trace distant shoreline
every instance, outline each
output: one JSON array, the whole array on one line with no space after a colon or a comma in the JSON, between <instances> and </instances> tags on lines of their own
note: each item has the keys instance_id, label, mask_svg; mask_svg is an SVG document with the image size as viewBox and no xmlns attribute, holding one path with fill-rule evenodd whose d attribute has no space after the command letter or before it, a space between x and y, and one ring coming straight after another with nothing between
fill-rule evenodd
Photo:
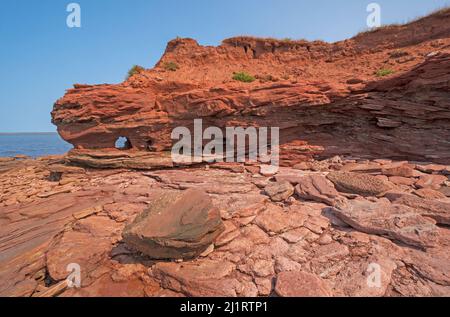
<instances>
[{"instance_id":1,"label":"distant shoreline","mask_svg":"<svg viewBox=\"0 0 450 317\"><path fill-rule=\"evenodd\" d=\"M0 135L46 135L57 134L57 132L10 132L12 133L4 132L0 132Z\"/></svg>"}]
</instances>

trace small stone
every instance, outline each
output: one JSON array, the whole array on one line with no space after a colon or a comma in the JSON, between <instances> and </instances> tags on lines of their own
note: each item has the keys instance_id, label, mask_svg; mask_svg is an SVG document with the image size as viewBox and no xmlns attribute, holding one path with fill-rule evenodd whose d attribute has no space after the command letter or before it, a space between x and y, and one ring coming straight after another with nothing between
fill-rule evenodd
<instances>
[{"instance_id":1,"label":"small stone","mask_svg":"<svg viewBox=\"0 0 450 317\"><path fill-rule=\"evenodd\" d=\"M259 296L268 296L271 294L272 290L272 279L270 278L260 278L256 277L254 280L257 287Z\"/></svg>"},{"instance_id":2,"label":"small stone","mask_svg":"<svg viewBox=\"0 0 450 317\"><path fill-rule=\"evenodd\" d=\"M302 269L302 265L288 258L284 257L279 257L276 259L275 268L275 272L278 274L282 272L295 271L299 271Z\"/></svg>"},{"instance_id":3,"label":"small stone","mask_svg":"<svg viewBox=\"0 0 450 317\"><path fill-rule=\"evenodd\" d=\"M260 173L260 167L258 166L245 166L245 170L250 173L252 174L256 174Z\"/></svg>"},{"instance_id":4,"label":"small stone","mask_svg":"<svg viewBox=\"0 0 450 317\"><path fill-rule=\"evenodd\" d=\"M410 177L414 177L414 170L413 166L407 164L395 167L389 167L383 168L382 173L387 176L396 176L409 178Z\"/></svg>"},{"instance_id":5,"label":"small stone","mask_svg":"<svg viewBox=\"0 0 450 317\"><path fill-rule=\"evenodd\" d=\"M256 260L251 267L254 274L259 277L266 277L271 276L275 274L273 265L272 261L266 260Z\"/></svg>"},{"instance_id":6,"label":"small stone","mask_svg":"<svg viewBox=\"0 0 450 317\"><path fill-rule=\"evenodd\" d=\"M414 185L417 180L413 178L409 178L397 176L391 176L393 177L389 177L389 181L396 185L401 185L410 186Z\"/></svg>"},{"instance_id":7,"label":"small stone","mask_svg":"<svg viewBox=\"0 0 450 317\"><path fill-rule=\"evenodd\" d=\"M430 188L432 189L439 190L440 188L448 179L446 176L440 175L424 175L415 183L416 187L421 188Z\"/></svg>"},{"instance_id":8,"label":"small stone","mask_svg":"<svg viewBox=\"0 0 450 317\"><path fill-rule=\"evenodd\" d=\"M446 197L444 194L439 191L434 190L429 188L424 188L414 191L414 194L420 197L427 199L445 199Z\"/></svg>"},{"instance_id":9,"label":"small stone","mask_svg":"<svg viewBox=\"0 0 450 317\"><path fill-rule=\"evenodd\" d=\"M300 228L288 231L282 234L281 236L286 242L291 243L297 243L300 241L304 240L311 232L309 229L302 227Z\"/></svg>"},{"instance_id":10,"label":"small stone","mask_svg":"<svg viewBox=\"0 0 450 317\"><path fill-rule=\"evenodd\" d=\"M100 212L104 209L103 208L102 206L97 206L89 208L88 208L84 210L74 213L73 216L75 219L80 220L87 217Z\"/></svg>"},{"instance_id":11,"label":"small stone","mask_svg":"<svg viewBox=\"0 0 450 317\"><path fill-rule=\"evenodd\" d=\"M293 166L293 169L305 171L307 170L311 170L312 166L310 162L302 162Z\"/></svg>"},{"instance_id":12,"label":"small stone","mask_svg":"<svg viewBox=\"0 0 450 317\"><path fill-rule=\"evenodd\" d=\"M437 174L447 170L448 169L447 166L443 165L431 164L427 165L418 165L417 164L416 169L424 173L432 174L436 173Z\"/></svg>"},{"instance_id":13,"label":"small stone","mask_svg":"<svg viewBox=\"0 0 450 317\"><path fill-rule=\"evenodd\" d=\"M268 165L261 165L260 168L260 174L264 176L268 177L276 175L279 171L279 167L278 166Z\"/></svg>"},{"instance_id":14,"label":"small stone","mask_svg":"<svg viewBox=\"0 0 450 317\"><path fill-rule=\"evenodd\" d=\"M346 83L350 85L354 85L359 84L364 82L364 80L357 78L353 78L346 81Z\"/></svg>"},{"instance_id":15,"label":"small stone","mask_svg":"<svg viewBox=\"0 0 450 317\"><path fill-rule=\"evenodd\" d=\"M215 244L211 244L204 252L200 254L200 257L207 257L212 253L213 253L215 248L214 245Z\"/></svg>"},{"instance_id":16,"label":"small stone","mask_svg":"<svg viewBox=\"0 0 450 317\"><path fill-rule=\"evenodd\" d=\"M446 186L444 188L443 186L440 190L439 188L439 192L440 192L447 197L450 197L450 187Z\"/></svg>"},{"instance_id":17,"label":"small stone","mask_svg":"<svg viewBox=\"0 0 450 317\"><path fill-rule=\"evenodd\" d=\"M333 241L332 237L328 234L322 234L322 235L317 241L318 244L323 245L327 245L333 242Z\"/></svg>"},{"instance_id":18,"label":"small stone","mask_svg":"<svg viewBox=\"0 0 450 317\"><path fill-rule=\"evenodd\" d=\"M311 175L307 176L298 178L298 184L295 189L295 193L301 198L308 200L312 200L330 205L333 205L335 200L339 198L339 194L336 190L331 182L327 180L324 176L318 175Z\"/></svg>"},{"instance_id":19,"label":"small stone","mask_svg":"<svg viewBox=\"0 0 450 317\"><path fill-rule=\"evenodd\" d=\"M276 202L280 202L284 201L290 197L294 194L294 187L287 181L281 181L283 182L279 182L271 183L265 187L265 193L270 197L272 201Z\"/></svg>"}]
</instances>

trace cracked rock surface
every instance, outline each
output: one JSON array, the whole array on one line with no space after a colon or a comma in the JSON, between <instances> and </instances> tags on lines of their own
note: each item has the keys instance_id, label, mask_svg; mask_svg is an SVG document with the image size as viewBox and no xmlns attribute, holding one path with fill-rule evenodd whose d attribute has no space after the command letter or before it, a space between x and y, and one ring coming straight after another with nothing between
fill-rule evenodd
<instances>
[{"instance_id":1,"label":"cracked rock surface","mask_svg":"<svg viewBox=\"0 0 450 317\"><path fill-rule=\"evenodd\" d=\"M241 163L226 169L208 166L145 172L139 171L82 169L63 173L60 182L49 180L54 164L66 164L65 156L4 163L5 169L0 176L0 223L0 294L6 296L353 296L450 296L450 232L447 225L449 198L423 198L417 195L416 181L423 176L415 173L408 185L397 185L383 197L350 195L335 188L331 182L324 182L330 170L315 171L281 168L275 176L261 176L256 169L247 169ZM163 220L179 222L179 218L162 218L147 226L150 238L153 228L163 231L158 247L150 252L141 252L123 238L125 227L131 227L152 209L180 216L189 211L189 219L202 226L179 239L177 230L164 230ZM304 182L310 195L294 195L285 201L274 202L258 184L276 184L278 179L289 179L292 187ZM384 178L384 167L398 162L358 161L358 175ZM75 262L81 267L81 289L69 288L64 284L69 273L67 267ZM333 165L333 170L349 170L355 167L355 160L342 158L338 165ZM205 232L213 232L220 227L213 239L206 239L199 249L193 247ZM381 284L375 287L369 282L375 269L380 275ZM164 246L176 255L161 259ZM416 173L427 164L411 163ZM326 161L313 161L313 165L327 166ZM430 175L442 175L441 171L427 170ZM324 200L324 195L334 201L333 207ZM165 197L172 197L154 208ZM439 191L448 187L444 182ZM173 238L176 243L164 242ZM318 183L327 187L311 186Z\"/></svg>"}]
</instances>

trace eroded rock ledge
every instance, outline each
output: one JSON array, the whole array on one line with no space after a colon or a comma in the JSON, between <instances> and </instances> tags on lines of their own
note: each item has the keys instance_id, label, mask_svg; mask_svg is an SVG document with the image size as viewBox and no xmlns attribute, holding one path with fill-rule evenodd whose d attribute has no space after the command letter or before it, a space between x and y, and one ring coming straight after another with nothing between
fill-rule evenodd
<instances>
[{"instance_id":1,"label":"eroded rock ledge","mask_svg":"<svg viewBox=\"0 0 450 317\"><path fill-rule=\"evenodd\" d=\"M450 163L450 89L449 10L445 10L402 27L393 27L362 34L350 40L331 44L321 42L291 41L279 41L271 39L237 38L225 40L219 47L205 47L190 39L178 39L170 42L160 62L152 69L144 71L117 85L77 85L55 104L52 116L61 136L76 147L71 156L74 161L83 161L90 166L102 165L98 153L110 152L119 137L127 137L130 156L146 153L170 151L172 146L171 133L175 127L184 126L192 129L194 119L203 118L205 128L209 126L224 128L230 126L281 127L282 165L289 166L316 157L330 157L334 155L351 155L362 158L387 158ZM258 79L250 84L232 80L233 72L246 71ZM395 73L386 77L376 77L376 73L384 68ZM121 160L123 168L135 165L132 157ZM167 63L176 63L177 69L167 69ZM151 159L145 166L151 169L154 163ZM77 150L95 150L82 153Z\"/></svg>"}]
</instances>

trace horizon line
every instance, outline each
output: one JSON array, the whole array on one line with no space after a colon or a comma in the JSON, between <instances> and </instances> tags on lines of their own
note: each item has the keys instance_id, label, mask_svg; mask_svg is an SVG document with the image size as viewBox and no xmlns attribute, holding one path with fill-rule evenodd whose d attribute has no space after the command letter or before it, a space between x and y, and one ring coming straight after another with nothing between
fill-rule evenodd
<instances>
[{"instance_id":1,"label":"horizon line","mask_svg":"<svg viewBox=\"0 0 450 317\"><path fill-rule=\"evenodd\" d=\"M23 134L58 134L58 132L52 131L54 132L51 131L47 132L0 132L0 135L6 135Z\"/></svg>"}]
</instances>

